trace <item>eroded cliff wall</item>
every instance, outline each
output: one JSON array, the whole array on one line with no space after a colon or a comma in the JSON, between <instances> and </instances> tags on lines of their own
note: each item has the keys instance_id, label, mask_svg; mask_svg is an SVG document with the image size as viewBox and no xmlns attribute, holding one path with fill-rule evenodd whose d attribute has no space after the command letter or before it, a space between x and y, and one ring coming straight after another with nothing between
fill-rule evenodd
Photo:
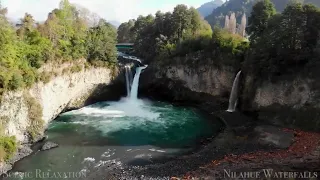
<instances>
[{"instance_id":1,"label":"eroded cliff wall","mask_svg":"<svg viewBox=\"0 0 320 180\"><path fill-rule=\"evenodd\" d=\"M2 96L2 100L0 106L0 116L2 128L4 132L1 132L6 136L15 136L19 149L10 161L6 163L0 163L0 167L1 173L11 169L13 163L23 157L31 153L30 148L31 143L36 141L43 137L43 134L50 121L54 119L62 112L67 109L79 108L87 104L88 99L99 92L96 90L102 89L110 83L112 79L112 71L107 68L83 67L82 69L78 69L77 72L62 73L52 78L47 82L39 82L35 84L30 88L13 92L5 92Z\"/></svg>"},{"instance_id":2,"label":"eroded cliff wall","mask_svg":"<svg viewBox=\"0 0 320 180\"><path fill-rule=\"evenodd\" d=\"M320 130L320 88L318 85L318 81L314 78L307 77L297 73L285 77L281 77L275 81L265 80L258 81L256 77L254 81L250 75L247 75L243 88L245 89L242 96L248 103L242 106L242 110L256 111L259 119L265 121L281 126L305 129L306 130Z\"/></svg>"}]
</instances>

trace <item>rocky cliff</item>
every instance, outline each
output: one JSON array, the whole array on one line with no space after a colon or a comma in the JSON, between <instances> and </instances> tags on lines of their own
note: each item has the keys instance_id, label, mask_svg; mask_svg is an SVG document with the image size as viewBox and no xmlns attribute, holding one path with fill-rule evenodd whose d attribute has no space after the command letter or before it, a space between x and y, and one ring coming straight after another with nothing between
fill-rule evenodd
<instances>
[{"instance_id":1,"label":"rocky cliff","mask_svg":"<svg viewBox=\"0 0 320 180\"><path fill-rule=\"evenodd\" d=\"M220 67L204 65L195 66L177 65L168 65L162 68L158 65L150 65L141 76L140 93L149 97L151 96L159 99L178 102L189 103L210 102L219 101L219 103L224 102L225 109L227 107L226 101L227 103L235 75L235 71L231 68L226 66L224 67Z\"/></svg>"},{"instance_id":2,"label":"rocky cliff","mask_svg":"<svg viewBox=\"0 0 320 180\"><path fill-rule=\"evenodd\" d=\"M47 82L39 82L32 86L31 88L14 92L7 92L2 95L2 100L0 106L0 114L2 126L5 136L14 136L18 142L19 150L9 164L1 164L0 169L4 172L10 169L13 162L26 155L31 154L27 144L39 140L42 136L49 122L56 118L60 113L67 109L78 108L86 104L90 97L95 95L100 87L106 87L111 81L112 77L111 70L106 68L82 67L84 68L67 73L58 73Z\"/></svg>"},{"instance_id":3,"label":"rocky cliff","mask_svg":"<svg viewBox=\"0 0 320 180\"><path fill-rule=\"evenodd\" d=\"M309 77L298 74L294 74L286 77L279 77L277 81L273 82L269 80L253 80L253 78L249 76L245 78L243 89L244 89L242 96L247 103L242 106L242 110L251 111L255 111L259 119L278 125L283 126L297 128L301 128L307 130L320 130L320 103L319 94L320 87L317 87L317 80Z\"/></svg>"},{"instance_id":4,"label":"rocky cliff","mask_svg":"<svg viewBox=\"0 0 320 180\"><path fill-rule=\"evenodd\" d=\"M317 78L301 73L293 74L289 74L279 77L274 81L261 79L260 77L254 77L244 71L241 76L240 94L238 106L238 110L247 112L258 120L285 127L300 128L306 130L320 130L320 87ZM142 74L141 87L141 91L144 95L151 96L164 100L171 101L205 103L209 111L223 110L227 108L228 100L236 72L235 68L226 66L208 65L196 65L192 66L182 63L169 63L167 64L153 64ZM217 106L207 103L209 102L222 102Z\"/></svg>"}]
</instances>

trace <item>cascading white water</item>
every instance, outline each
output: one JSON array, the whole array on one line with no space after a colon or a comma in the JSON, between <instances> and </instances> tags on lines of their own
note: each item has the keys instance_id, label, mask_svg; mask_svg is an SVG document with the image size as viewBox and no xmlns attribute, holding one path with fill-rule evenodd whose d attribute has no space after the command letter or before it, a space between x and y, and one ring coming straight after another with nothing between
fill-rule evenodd
<instances>
[{"instance_id":1,"label":"cascading white water","mask_svg":"<svg viewBox=\"0 0 320 180\"><path fill-rule=\"evenodd\" d=\"M241 72L240 70L237 74L233 83L233 85L229 100L228 112L234 112L236 108L238 99L238 97L239 81Z\"/></svg>"},{"instance_id":2,"label":"cascading white water","mask_svg":"<svg viewBox=\"0 0 320 180\"><path fill-rule=\"evenodd\" d=\"M131 91L133 79L133 75L130 65L128 71L129 69L129 83L130 81L129 86L130 86L129 89L130 89L129 96Z\"/></svg>"},{"instance_id":3,"label":"cascading white water","mask_svg":"<svg viewBox=\"0 0 320 180\"><path fill-rule=\"evenodd\" d=\"M125 71L126 85L127 93L127 97L130 97L131 83L132 81L130 77L132 77L131 73L131 69L130 66L125 66Z\"/></svg>"},{"instance_id":4,"label":"cascading white water","mask_svg":"<svg viewBox=\"0 0 320 180\"><path fill-rule=\"evenodd\" d=\"M136 72L134 77L131 90L130 97L131 100L136 100L138 95L139 80L140 78L141 71L147 67L148 66L144 66L142 67L138 67L136 68Z\"/></svg>"}]
</instances>

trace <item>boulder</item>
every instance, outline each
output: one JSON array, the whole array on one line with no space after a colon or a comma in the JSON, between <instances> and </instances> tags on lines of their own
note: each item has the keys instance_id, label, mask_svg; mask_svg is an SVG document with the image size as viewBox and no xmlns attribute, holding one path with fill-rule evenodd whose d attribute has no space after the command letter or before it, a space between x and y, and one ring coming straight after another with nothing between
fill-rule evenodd
<instances>
[{"instance_id":1,"label":"boulder","mask_svg":"<svg viewBox=\"0 0 320 180\"><path fill-rule=\"evenodd\" d=\"M53 142L47 141L49 142L47 142L42 146L41 150L43 151L58 147L59 145Z\"/></svg>"},{"instance_id":2,"label":"boulder","mask_svg":"<svg viewBox=\"0 0 320 180\"><path fill-rule=\"evenodd\" d=\"M285 149L287 148L293 143L294 139L294 133L285 131L278 127L267 125L260 125L262 126L257 126L254 130L257 134L257 142L258 140L259 144L266 145L271 145L277 148Z\"/></svg>"}]
</instances>

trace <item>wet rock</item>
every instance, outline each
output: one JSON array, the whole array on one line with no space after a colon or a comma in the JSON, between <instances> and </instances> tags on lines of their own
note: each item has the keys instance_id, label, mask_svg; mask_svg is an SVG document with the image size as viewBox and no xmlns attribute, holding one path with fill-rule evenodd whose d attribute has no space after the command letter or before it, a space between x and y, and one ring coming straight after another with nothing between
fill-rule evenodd
<instances>
[{"instance_id":1,"label":"wet rock","mask_svg":"<svg viewBox=\"0 0 320 180\"><path fill-rule=\"evenodd\" d=\"M19 148L18 150L10 160L6 163L0 163L0 174L6 173L7 172L12 169L14 163L24 158L24 157L29 156L33 152L31 148L31 144L22 144Z\"/></svg>"},{"instance_id":2,"label":"wet rock","mask_svg":"<svg viewBox=\"0 0 320 180\"><path fill-rule=\"evenodd\" d=\"M59 145L53 142L47 141L49 142L47 142L42 146L41 150L43 151L58 147Z\"/></svg>"},{"instance_id":3,"label":"wet rock","mask_svg":"<svg viewBox=\"0 0 320 180\"><path fill-rule=\"evenodd\" d=\"M26 144L28 145L22 145L18 150L12 159L10 159L9 163L13 164L14 163L22 159L27 156L29 156L33 152L31 148L31 144Z\"/></svg>"},{"instance_id":4,"label":"wet rock","mask_svg":"<svg viewBox=\"0 0 320 180\"><path fill-rule=\"evenodd\" d=\"M264 145L271 145L277 148L285 149L287 148L293 143L294 139L294 133L292 132L288 132L284 131L280 128L272 126L266 125L262 125L264 126L258 126L254 129L257 134L257 140L259 144Z\"/></svg>"}]
</instances>

